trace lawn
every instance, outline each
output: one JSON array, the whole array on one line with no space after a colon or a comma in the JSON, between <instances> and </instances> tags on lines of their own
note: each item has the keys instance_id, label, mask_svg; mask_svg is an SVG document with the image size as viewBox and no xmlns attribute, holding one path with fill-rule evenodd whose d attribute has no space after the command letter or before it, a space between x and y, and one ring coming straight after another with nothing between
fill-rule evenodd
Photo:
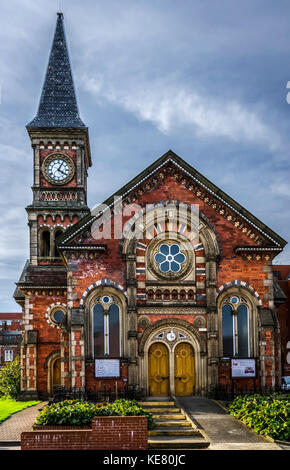
<instances>
[{"instance_id":1,"label":"lawn","mask_svg":"<svg viewBox=\"0 0 290 470\"><path fill-rule=\"evenodd\" d=\"M31 401L23 402L14 400L16 399L5 398L1 397L3 398L0 398L0 423L16 412L23 410L29 407L37 404L41 402L39 401Z\"/></svg>"}]
</instances>

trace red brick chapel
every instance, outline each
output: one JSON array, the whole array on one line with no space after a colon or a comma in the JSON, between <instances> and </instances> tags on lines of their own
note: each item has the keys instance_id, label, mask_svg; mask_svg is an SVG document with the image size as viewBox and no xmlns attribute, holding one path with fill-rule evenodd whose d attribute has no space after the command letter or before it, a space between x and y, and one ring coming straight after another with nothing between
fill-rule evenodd
<instances>
[{"instance_id":1,"label":"red brick chapel","mask_svg":"<svg viewBox=\"0 0 290 470\"><path fill-rule=\"evenodd\" d=\"M133 388L146 396L171 396L206 395L220 385L251 386L258 388L277 387L281 381L281 344L279 323L277 317L272 262L287 243L282 238L182 159L170 150L92 211L87 207L87 176L92 163L88 128L80 119L64 29L63 15L59 13L37 115L27 126L33 153L33 201L26 209L30 234L30 253L13 297L21 307L24 333L21 348L21 397L51 398L55 386L91 391L110 387L129 390Z\"/></svg>"}]
</instances>

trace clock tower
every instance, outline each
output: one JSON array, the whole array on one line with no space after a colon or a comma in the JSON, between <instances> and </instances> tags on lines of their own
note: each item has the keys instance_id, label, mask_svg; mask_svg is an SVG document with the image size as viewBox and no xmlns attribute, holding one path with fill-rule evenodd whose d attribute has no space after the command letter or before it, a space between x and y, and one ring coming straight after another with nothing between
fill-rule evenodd
<instances>
[{"instance_id":1,"label":"clock tower","mask_svg":"<svg viewBox=\"0 0 290 470\"><path fill-rule=\"evenodd\" d=\"M33 120L26 126L31 140L34 157L33 202L26 208L28 215L28 222L30 229L30 265L52 264L57 266L61 261L55 245L55 239L65 230L89 212L87 205L87 171L91 163L88 129L80 119L65 34L62 13L58 13L56 28L37 114Z\"/></svg>"},{"instance_id":2,"label":"clock tower","mask_svg":"<svg viewBox=\"0 0 290 470\"><path fill-rule=\"evenodd\" d=\"M67 267L56 246L56 239L71 226L90 213L87 203L87 179L88 169L91 165L91 159L88 129L80 118L65 34L63 14L58 12L56 26L38 109L37 114L26 126L30 138L33 151L33 183L32 187L33 197L32 203L26 207L30 237L30 254L16 287L13 298L22 307L24 332L21 348L21 386L20 399L33 399L38 397L37 387L40 382L49 390L60 383L60 371L67 367L68 353L64 348L68 343L67 333L58 327L67 316L68 307L71 307L72 300L67 288Z\"/></svg>"}]
</instances>

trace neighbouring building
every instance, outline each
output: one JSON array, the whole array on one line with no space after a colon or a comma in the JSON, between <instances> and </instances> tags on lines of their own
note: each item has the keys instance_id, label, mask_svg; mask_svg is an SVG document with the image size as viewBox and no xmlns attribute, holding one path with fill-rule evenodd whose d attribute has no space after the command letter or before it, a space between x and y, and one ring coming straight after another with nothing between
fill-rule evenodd
<instances>
[{"instance_id":1,"label":"neighbouring building","mask_svg":"<svg viewBox=\"0 0 290 470\"><path fill-rule=\"evenodd\" d=\"M18 313L0 313L0 367L4 365L8 362L12 361L18 356L20 356L20 346L22 338L22 312Z\"/></svg>"},{"instance_id":2,"label":"neighbouring building","mask_svg":"<svg viewBox=\"0 0 290 470\"><path fill-rule=\"evenodd\" d=\"M290 375L290 265L273 265L274 285L278 320L280 329L281 339L281 356L282 376Z\"/></svg>"},{"instance_id":3,"label":"neighbouring building","mask_svg":"<svg viewBox=\"0 0 290 470\"><path fill-rule=\"evenodd\" d=\"M283 298L279 289L277 301L271 261L284 249L286 241L181 158L170 150L91 212L87 204L87 176L92 162L88 128L80 119L64 30L63 15L59 13L37 115L27 126L33 150L33 201L27 208L30 237L30 255L18 282L14 297L23 310L24 337L21 347L21 396L51 397L55 385L91 390L107 387L134 388L146 395L205 395L220 385L232 384L236 387L274 388L281 383L281 334L277 314L277 305Z\"/></svg>"}]
</instances>

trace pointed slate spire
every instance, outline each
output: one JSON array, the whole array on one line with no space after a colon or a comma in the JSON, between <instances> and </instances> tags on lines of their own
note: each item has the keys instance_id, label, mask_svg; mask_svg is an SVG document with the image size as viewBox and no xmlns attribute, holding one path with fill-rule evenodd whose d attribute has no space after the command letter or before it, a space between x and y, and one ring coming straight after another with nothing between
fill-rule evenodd
<instances>
[{"instance_id":1,"label":"pointed slate spire","mask_svg":"<svg viewBox=\"0 0 290 470\"><path fill-rule=\"evenodd\" d=\"M66 41L62 13L57 13L57 23L44 83L40 100L38 111L36 116L26 127L77 128L86 128L79 116L78 108L72 73Z\"/></svg>"}]
</instances>

